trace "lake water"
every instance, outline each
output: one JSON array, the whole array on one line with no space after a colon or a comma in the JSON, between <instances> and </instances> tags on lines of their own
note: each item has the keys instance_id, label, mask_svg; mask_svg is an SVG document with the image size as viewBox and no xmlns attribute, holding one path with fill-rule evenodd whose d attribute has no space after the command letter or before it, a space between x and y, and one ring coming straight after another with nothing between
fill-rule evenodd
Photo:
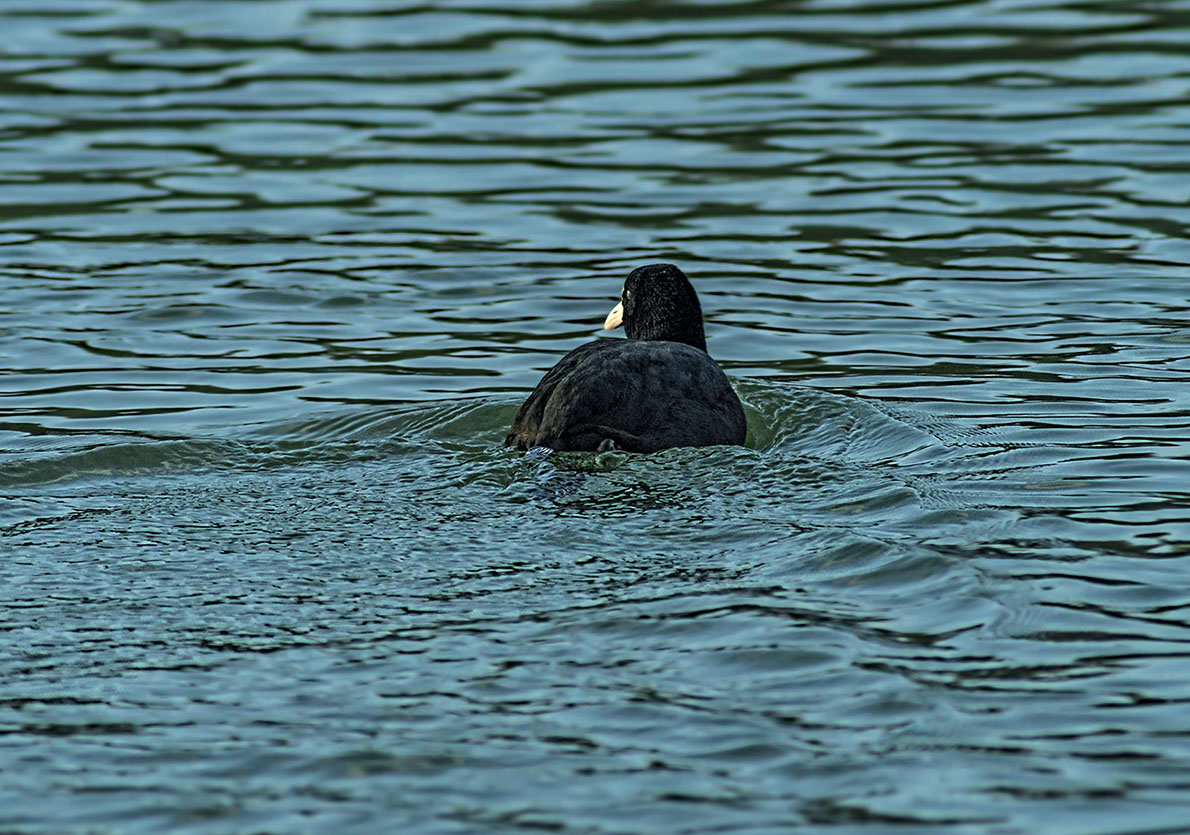
<instances>
[{"instance_id":1,"label":"lake water","mask_svg":"<svg viewBox=\"0 0 1190 835\"><path fill-rule=\"evenodd\" d=\"M0 828L4 833L509 832L1173 833L1190 830L1190 4L1007 0L624 3L519 2L2 0L0 19ZM747 402L751 447L590 456L521 456L499 445L519 402L562 353L594 336L633 266L677 262L702 294L710 348Z\"/></svg>"}]
</instances>

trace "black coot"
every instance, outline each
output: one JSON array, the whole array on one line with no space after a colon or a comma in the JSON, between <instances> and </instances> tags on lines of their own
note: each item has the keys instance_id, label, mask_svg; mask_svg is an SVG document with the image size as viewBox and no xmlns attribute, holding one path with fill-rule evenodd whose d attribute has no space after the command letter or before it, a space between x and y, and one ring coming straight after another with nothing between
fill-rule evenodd
<instances>
[{"instance_id":1,"label":"black coot","mask_svg":"<svg viewBox=\"0 0 1190 835\"><path fill-rule=\"evenodd\" d=\"M742 406L722 370L707 353L701 311L696 293L684 273L672 264L657 264L637 268L625 279L620 302L605 319L605 329L625 325L627 340L595 340L570 351L546 374L518 412L504 444L521 449L544 447L559 451L600 451L614 449L645 453L673 447L744 444L747 428Z\"/></svg>"}]
</instances>

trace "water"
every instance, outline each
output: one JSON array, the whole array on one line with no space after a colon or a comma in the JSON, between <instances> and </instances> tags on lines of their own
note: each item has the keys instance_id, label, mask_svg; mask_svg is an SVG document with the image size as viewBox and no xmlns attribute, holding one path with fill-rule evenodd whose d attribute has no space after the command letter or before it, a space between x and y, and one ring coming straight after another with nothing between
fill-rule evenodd
<instances>
[{"instance_id":1,"label":"water","mask_svg":"<svg viewBox=\"0 0 1190 835\"><path fill-rule=\"evenodd\" d=\"M751 832L1158 833L1190 827L1190 648L1189 308L1190 4L1045 2L551 3L5 1L0 10L0 526L0 829L6 832ZM673 260L693 275L707 313L709 344L747 402L751 448L540 458L499 447L519 401L560 354L594 335L632 266Z\"/></svg>"}]
</instances>

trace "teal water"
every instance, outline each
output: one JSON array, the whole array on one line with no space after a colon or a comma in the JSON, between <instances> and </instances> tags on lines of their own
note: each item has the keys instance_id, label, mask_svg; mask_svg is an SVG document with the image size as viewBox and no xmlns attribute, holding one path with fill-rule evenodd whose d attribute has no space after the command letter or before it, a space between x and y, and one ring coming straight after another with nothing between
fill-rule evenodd
<instances>
[{"instance_id":1,"label":"teal water","mask_svg":"<svg viewBox=\"0 0 1190 835\"><path fill-rule=\"evenodd\" d=\"M1190 284L1190 4L1056 0L627 4L470 3L0 0L0 810L3 833L560 832L1167 833L1188 831L1190 768ZM543 458L499 446L519 402L563 352L595 336L629 269L659 260L679 263L701 292L710 346L747 403L751 447Z\"/></svg>"}]
</instances>

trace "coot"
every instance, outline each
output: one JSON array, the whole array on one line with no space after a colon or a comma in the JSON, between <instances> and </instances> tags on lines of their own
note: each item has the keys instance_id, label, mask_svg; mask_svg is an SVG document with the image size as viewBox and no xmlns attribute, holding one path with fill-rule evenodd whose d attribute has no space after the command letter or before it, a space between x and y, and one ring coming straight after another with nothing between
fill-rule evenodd
<instances>
[{"instance_id":1,"label":"coot","mask_svg":"<svg viewBox=\"0 0 1190 835\"><path fill-rule=\"evenodd\" d=\"M673 447L743 444L747 431L742 405L719 366L707 353L699 299L685 274L673 264L655 264L633 269L624 283L619 304L608 315L603 326L610 330L624 324L627 340L602 339L589 342L567 353L543 378L519 410L504 444L521 450L542 446L557 451L602 451L614 449L646 453Z\"/></svg>"}]
</instances>

